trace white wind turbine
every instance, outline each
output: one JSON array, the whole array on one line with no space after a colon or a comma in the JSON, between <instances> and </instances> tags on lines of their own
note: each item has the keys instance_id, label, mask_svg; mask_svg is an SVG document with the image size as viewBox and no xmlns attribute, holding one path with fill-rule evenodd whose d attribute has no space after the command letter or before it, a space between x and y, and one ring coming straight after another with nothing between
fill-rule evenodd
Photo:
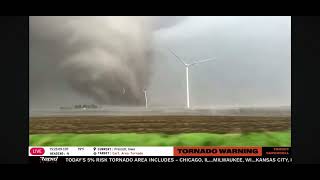
<instances>
[{"instance_id":1,"label":"white wind turbine","mask_svg":"<svg viewBox=\"0 0 320 180\"><path fill-rule=\"evenodd\" d=\"M145 101L145 107L147 110L148 106L147 94L147 90L145 89L144 89Z\"/></svg>"},{"instance_id":2,"label":"white wind turbine","mask_svg":"<svg viewBox=\"0 0 320 180\"><path fill-rule=\"evenodd\" d=\"M214 60L213 58L206 59L197 61L195 61L189 64L184 62L184 61L175 54L172 50L168 49L185 67L186 71L186 78L187 94L187 107L189 110L190 106L189 93L189 67L191 67L191 66L206 62Z\"/></svg>"}]
</instances>

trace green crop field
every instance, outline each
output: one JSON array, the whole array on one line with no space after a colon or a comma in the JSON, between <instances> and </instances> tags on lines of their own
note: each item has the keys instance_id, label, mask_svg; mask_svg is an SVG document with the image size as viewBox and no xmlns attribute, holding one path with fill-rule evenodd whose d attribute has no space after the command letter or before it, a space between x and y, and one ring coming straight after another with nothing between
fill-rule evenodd
<instances>
[{"instance_id":1,"label":"green crop field","mask_svg":"<svg viewBox=\"0 0 320 180\"><path fill-rule=\"evenodd\" d=\"M29 139L30 146L287 146L291 147L291 130L286 131L276 132L260 132L240 134L223 134L201 133L193 133L171 134L172 135L157 133L147 133L143 134L131 133L117 133L113 134L109 133L101 134L77 134L73 133L67 134L38 134L30 135L30 141Z\"/></svg>"}]
</instances>

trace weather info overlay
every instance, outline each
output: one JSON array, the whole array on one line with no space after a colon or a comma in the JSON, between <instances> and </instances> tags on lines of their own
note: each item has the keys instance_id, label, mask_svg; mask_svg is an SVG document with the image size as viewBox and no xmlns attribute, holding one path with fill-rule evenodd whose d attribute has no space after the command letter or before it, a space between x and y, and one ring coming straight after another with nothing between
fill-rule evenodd
<instances>
[{"instance_id":1,"label":"weather info overlay","mask_svg":"<svg viewBox=\"0 0 320 180\"><path fill-rule=\"evenodd\" d=\"M29 16L29 98L30 102L29 117L29 145L28 152L30 163L42 164L109 163L212 163L291 163L291 16L244 16L240 17L230 16L105 16Z\"/></svg>"}]
</instances>

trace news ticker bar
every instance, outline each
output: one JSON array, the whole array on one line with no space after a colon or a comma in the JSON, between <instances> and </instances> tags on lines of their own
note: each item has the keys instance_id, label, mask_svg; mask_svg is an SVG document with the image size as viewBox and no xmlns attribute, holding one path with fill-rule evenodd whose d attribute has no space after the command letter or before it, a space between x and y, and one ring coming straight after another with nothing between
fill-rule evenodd
<instances>
[{"instance_id":1,"label":"news ticker bar","mask_svg":"<svg viewBox=\"0 0 320 180\"><path fill-rule=\"evenodd\" d=\"M239 147L235 146L179 146L171 147L173 146L165 147L123 147L125 146L113 147L87 146L81 147L62 147L58 146L52 147L44 146L46 147L41 147L29 146L29 156L43 156L47 157L54 156L54 157L61 156L73 156L77 157L84 156L90 157L97 156L106 157L110 156L115 157L142 156L156 156L158 157L165 156L169 157L174 156L204 156L208 157L212 156L219 157L290 157L291 153L291 147L270 147L240 146Z\"/></svg>"},{"instance_id":2,"label":"news ticker bar","mask_svg":"<svg viewBox=\"0 0 320 180\"><path fill-rule=\"evenodd\" d=\"M31 156L29 158L29 162L33 164L79 164L77 163L83 164L92 163L99 164L103 163L112 164L135 163L144 163L151 164L155 163L170 164L191 163L195 163L197 164L202 163L206 164L219 163L284 163L288 164L292 163L292 157L216 157L210 156L212 157L199 156L195 157L167 156L144 156L138 157L134 156L122 157L108 157L98 156L94 157L90 156L81 156L83 157L75 156L68 157L64 156L48 157L39 156L41 157Z\"/></svg>"}]
</instances>

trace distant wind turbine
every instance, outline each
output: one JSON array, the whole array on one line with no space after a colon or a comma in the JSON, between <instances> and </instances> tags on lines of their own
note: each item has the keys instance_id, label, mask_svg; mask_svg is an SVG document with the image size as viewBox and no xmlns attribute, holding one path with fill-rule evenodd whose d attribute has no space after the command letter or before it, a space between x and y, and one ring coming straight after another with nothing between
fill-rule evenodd
<instances>
[{"instance_id":1,"label":"distant wind turbine","mask_svg":"<svg viewBox=\"0 0 320 180\"><path fill-rule=\"evenodd\" d=\"M145 101L145 107L147 110L148 106L147 94L147 90L145 89L144 89Z\"/></svg>"},{"instance_id":2,"label":"distant wind turbine","mask_svg":"<svg viewBox=\"0 0 320 180\"><path fill-rule=\"evenodd\" d=\"M195 61L189 64L186 63L172 51L173 50L168 49L185 67L186 71L186 79L187 95L187 106L188 110L190 107L189 92L189 67L202 63L203 63L214 60L213 58L206 59L202 60Z\"/></svg>"}]
</instances>

